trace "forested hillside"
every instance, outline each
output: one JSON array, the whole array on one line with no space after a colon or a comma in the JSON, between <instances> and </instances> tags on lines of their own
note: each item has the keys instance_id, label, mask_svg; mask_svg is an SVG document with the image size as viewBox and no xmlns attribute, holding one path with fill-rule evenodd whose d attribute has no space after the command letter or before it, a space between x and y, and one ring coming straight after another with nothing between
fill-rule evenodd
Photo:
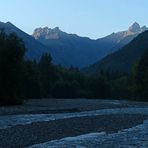
<instances>
[{"instance_id":1,"label":"forested hillside","mask_svg":"<svg viewBox=\"0 0 148 148\"><path fill-rule=\"evenodd\" d=\"M67 69L60 66L56 66L52 64L52 60L51 56L47 53L43 54L42 58L38 62L34 60L24 60L25 46L21 39L17 35L13 33L6 35L2 30L0 33L0 70L1 68L0 77L0 91L1 89L0 98L0 104L3 105L14 104L18 104L23 103L23 100L34 98L79 98L114 99L116 98L121 99L144 100L147 101L148 83L148 54L143 52L143 55L140 61L135 63L132 73L125 74L121 72L113 72L115 73L105 72L101 71L101 72L94 76L88 76L81 73L78 69L71 67ZM142 41L137 39L134 40L139 41L139 45ZM147 31L143 34L147 35ZM148 45L146 41L144 45ZM137 46L137 44L134 45Z\"/></svg>"}]
</instances>

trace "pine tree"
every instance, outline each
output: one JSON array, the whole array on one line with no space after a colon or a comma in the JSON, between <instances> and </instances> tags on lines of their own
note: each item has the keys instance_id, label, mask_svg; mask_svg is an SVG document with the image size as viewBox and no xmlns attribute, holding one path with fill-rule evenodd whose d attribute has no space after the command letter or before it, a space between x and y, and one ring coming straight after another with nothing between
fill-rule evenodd
<instances>
[{"instance_id":1,"label":"pine tree","mask_svg":"<svg viewBox=\"0 0 148 148\"><path fill-rule=\"evenodd\" d=\"M19 94L18 92L19 88L20 76L24 59L23 59L25 51L25 47L21 39L17 37L18 36L14 33L12 33L8 35L6 35L4 31L1 31L0 34L0 104L13 104L21 102L21 100L19 100Z\"/></svg>"}]
</instances>

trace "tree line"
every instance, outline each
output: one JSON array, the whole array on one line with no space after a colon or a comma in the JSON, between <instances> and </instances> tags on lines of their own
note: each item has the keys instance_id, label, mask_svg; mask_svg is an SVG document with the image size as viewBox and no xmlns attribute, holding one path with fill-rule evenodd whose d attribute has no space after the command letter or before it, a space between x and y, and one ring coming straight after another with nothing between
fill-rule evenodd
<instances>
[{"instance_id":1,"label":"tree line","mask_svg":"<svg viewBox=\"0 0 148 148\"><path fill-rule=\"evenodd\" d=\"M148 55L146 52L144 55L135 65L131 74L125 74L118 72L113 73L101 71L99 75L93 76L89 76L82 73L78 69L73 67L65 68L61 66L56 66L52 64L52 59L50 55L46 53L42 55L39 61L31 60L25 60L24 57L26 50L25 46L22 40L14 33L7 35L2 29L0 32L0 105L4 105L21 104L24 100L36 98L83 98L106 99L124 99L141 100L148 101Z\"/></svg>"}]
</instances>

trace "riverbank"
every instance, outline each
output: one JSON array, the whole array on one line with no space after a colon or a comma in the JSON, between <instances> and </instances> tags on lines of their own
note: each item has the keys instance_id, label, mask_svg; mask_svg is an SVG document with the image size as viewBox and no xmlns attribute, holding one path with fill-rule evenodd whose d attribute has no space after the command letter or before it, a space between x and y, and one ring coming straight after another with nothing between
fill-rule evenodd
<instances>
[{"instance_id":1,"label":"riverbank","mask_svg":"<svg viewBox=\"0 0 148 148\"><path fill-rule=\"evenodd\" d=\"M31 100L27 102L22 106L4 107L0 107L0 148L20 148L29 146L38 144L43 143L40 148L46 147L46 141L47 143L47 147L57 145L57 148L63 148L67 147L72 146L75 142L77 146L81 145L85 145L90 143L90 147L95 147L95 143L100 147L101 143L99 139L102 141L110 139L109 147L112 143L116 144L118 142L120 143L123 136L125 141L130 137L130 141L138 142L138 143L142 144L146 142L148 137L147 124L141 127L137 133L132 132L128 133L124 132L125 129L129 130L131 128L135 130L137 126L142 125L148 120L148 103L144 102L121 101L117 100L100 100L78 99L43 99L41 100ZM96 141L91 140L91 133L95 137ZM84 135L84 140L81 140L81 135ZM112 135L116 135L117 137L112 139ZM68 137L74 137L72 139L70 142ZM131 137L136 136L136 141ZM140 133L140 138L138 138L138 132ZM97 132L97 136L93 134ZM62 141L63 145L61 145L60 142ZM118 136L120 141L117 140ZM123 134L117 134L123 132ZM138 147L139 145L134 144ZM62 140L63 138L67 140ZM78 138L80 140L75 140ZM106 143L104 141L104 146Z\"/></svg>"},{"instance_id":2,"label":"riverbank","mask_svg":"<svg viewBox=\"0 0 148 148\"><path fill-rule=\"evenodd\" d=\"M133 115L129 114L120 114L116 115L104 115L88 117L81 117L65 119L58 120L47 122L37 122L25 125L19 125L9 128L0 130L0 140L1 138L0 147L3 148L5 147L10 148L16 148L29 146L34 144L46 142L51 140L60 139L66 137L76 136L93 132L101 132L112 133L116 133L121 130L130 128L139 124L142 124L144 120L148 119L148 115L136 114Z\"/></svg>"},{"instance_id":3,"label":"riverbank","mask_svg":"<svg viewBox=\"0 0 148 148\"><path fill-rule=\"evenodd\" d=\"M32 99L34 100L29 100L26 102L21 106L11 106L5 107L7 106L0 107L0 116L5 115L12 115L31 114L48 114L55 113L74 112L78 112L95 110L104 109L118 108L137 107L148 107L148 103L146 102L140 102L121 100L110 100L92 99Z\"/></svg>"}]
</instances>

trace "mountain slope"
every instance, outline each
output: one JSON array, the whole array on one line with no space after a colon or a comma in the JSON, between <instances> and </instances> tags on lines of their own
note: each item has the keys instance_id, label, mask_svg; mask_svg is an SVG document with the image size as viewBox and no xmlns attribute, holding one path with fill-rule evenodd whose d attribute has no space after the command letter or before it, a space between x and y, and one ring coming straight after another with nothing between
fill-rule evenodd
<instances>
[{"instance_id":1,"label":"mountain slope","mask_svg":"<svg viewBox=\"0 0 148 148\"><path fill-rule=\"evenodd\" d=\"M96 74L100 71L103 70L112 72L116 71L121 72L130 72L132 68L132 67L140 58L148 48L148 31L146 31L142 33L127 45L116 52L110 55L109 55L100 61L85 69L83 70L87 73L92 74Z\"/></svg>"},{"instance_id":2,"label":"mountain slope","mask_svg":"<svg viewBox=\"0 0 148 148\"><path fill-rule=\"evenodd\" d=\"M96 62L96 60L101 58L102 54L100 50L99 51L99 46L97 42L86 37L80 37L75 34L69 34L62 31L57 27L53 29L51 29L47 27L43 28L39 28L35 30L33 34L34 38L41 42L43 44L50 48L54 51L54 56L57 57L58 60L56 64L60 64L68 67L72 65L72 66L79 67L83 67L92 63Z\"/></svg>"},{"instance_id":3,"label":"mountain slope","mask_svg":"<svg viewBox=\"0 0 148 148\"><path fill-rule=\"evenodd\" d=\"M98 41L100 40L100 42L108 43L107 45L106 43L106 48L110 48L110 52L109 54L114 52L118 50L133 40L136 36L145 31L148 30L148 28L146 26L140 27L140 25L136 22L132 24L128 29L129 30L123 31L121 31L116 33L112 33L112 34L100 39Z\"/></svg>"},{"instance_id":4,"label":"mountain slope","mask_svg":"<svg viewBox=\"0 0 148 148\"><path fill-rule=\"evenodd\" d=\"M35 29L33 36L36 40L40 41L43 44L51 49L52 49L53 55L57 59L54 63L63 65L68 67L72 65L73 66L81 68L85 67L94 63L100 60L106 56L116 51L120 48L127 44L132 40L140 33L146 30L148 28L144 27L140 27L139 23L134 23L127 31L117 32L103 38L98 39L96 40L92 40L88 38L84 37L79 37L78 35L74 34L69 34L65 32L62 31L57 27L53 29L47 28L49 27L39 28Z\"/></svg>"},{"instance_id":5,"label":"mountain slope","mask_svg":"<svg viewBox=\"0 0 148 148\"><path fill-rule=\"evenodd\" d=\"M25 58L28 59L34 59L39 60L39 59L43 53L48 52L48 53L50 52L51 54L51 51L46 47L39 42L37 41L31 36L27 34L12 24L13 23L8 22L6 23L0 22L0 28L5 30L6 33L10 33L14 32L22 39L23 39L24 42L27 49L27 51L25 55Z\"/></svg>"}]
</instances>

